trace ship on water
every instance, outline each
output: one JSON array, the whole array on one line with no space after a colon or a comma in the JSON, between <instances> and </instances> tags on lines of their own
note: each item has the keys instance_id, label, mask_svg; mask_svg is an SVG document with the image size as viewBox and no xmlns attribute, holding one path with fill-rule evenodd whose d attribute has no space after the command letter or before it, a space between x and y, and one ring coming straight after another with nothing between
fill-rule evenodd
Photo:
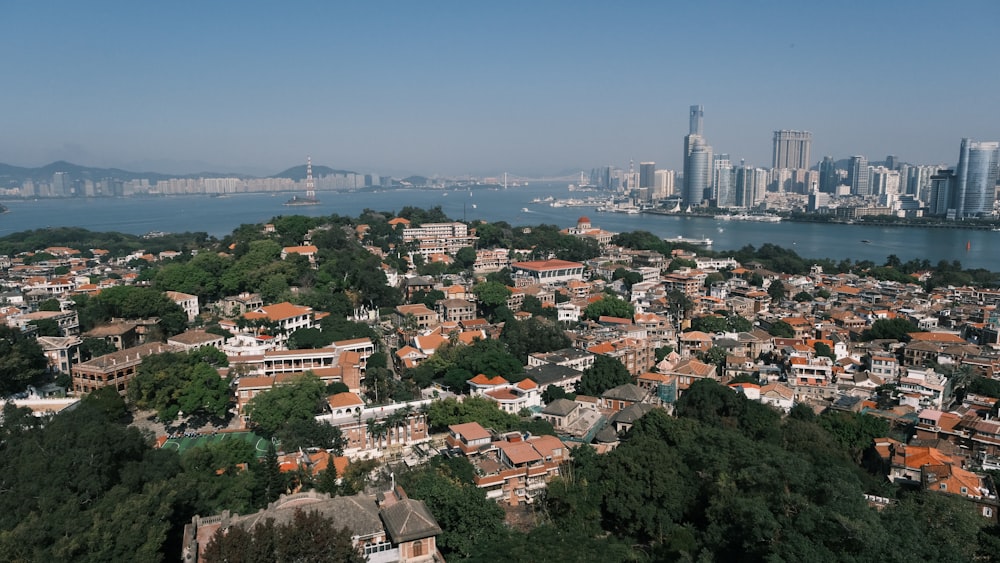
<instances>
[{"instance_id":1,"label":"ship on water","mask_svg":"<svg viewBox=\"0 0 1000 563\"><path fill-rule=\"evenodd\" d=\"M315 191L314 180L312 174L311 161L311 157L307 157L306 193L305 197L299 197L297 194L283 204L286 206L304 206L319 205L320 201L315 197Z\"/></svg>"}]
</instances>

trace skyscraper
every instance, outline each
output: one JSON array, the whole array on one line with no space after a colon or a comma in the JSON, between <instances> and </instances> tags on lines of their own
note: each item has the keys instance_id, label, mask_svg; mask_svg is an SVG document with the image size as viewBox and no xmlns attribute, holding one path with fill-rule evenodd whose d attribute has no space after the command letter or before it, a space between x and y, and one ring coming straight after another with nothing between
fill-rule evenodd
<instances>
[{"instance_id":1,"label":"skyscraper","mask_svg":"<svg viewBox=\"0 0 1000 563\"><path fill-rule=\"evenodd\" d=\"M978 216L991 212L995 196L995 189L998 176L998 163L1000 163L1000 142L976 142L966 138L961 141L960 157L955 174L955 182L952 197L952 206L958 219Z\"/></svg>"},{"instance_id":2,"label":"skyscraper","mask_svg":"<svg viewBox=\"0 0 1000 563\"><path fill-rule=\"evenodd\" d=\"M691 105L689 113L689 134L694 135L703 135L703 114L704 116L703 106L699 105Z\"/></svg>"},{"instance_id":3,"label":"skyscraper","mask_svg":"<svg viewBox=\"0 0 1000 563\"><path fill-rule=\"evenodd\" d=\"M736 206L736 195L733 186L733 180L732 176L733 170L728 154L716 154L713 159L713 181L716 204L717 207L727 208Z\"/></svg>"},{"instance_id":4,"label":"skyscraper","mask_svg":"<svg viewBox=\"0 0 1000 563\"><path fill-rule=\"evenodd\" d=\"M863 156L858 155L850 157L849 161L848 176L848 181L851 187L851 194L864 196L870 195L869 172L869 168L867 158Z\"/></svg>"},{"instance_id":5,"label":"skyscraper","mask_svg":"<svg viewBox=\"0 0 1000 563\"><path fill-rule=\"evenodd\" d=\"M639 183L639 188L653 188L655 184L655 162L642 162L640 165L639 176L640 174Z\"/></svg>"},{"instance_id":6,"label":"skyscraper","mask_svg":"<svg viewBox=\"0 0 1000 563\"><path fill-rule=\"evenodd\" d=\"M772 168L809 169L810 163L811 133L806 131L782 130L774 132L773 145L773 157Z\"/></svg>"},{"instance_id":7,"label":"skyscraper","mask_svg":"<svg viewBox=\"0 0 1000 563\"><path fill-rule=\"evenodd\" d=\"M699 105L692 105L689 111L689 133L684 139L684 159L682 205L687 206L700 205L703 200L711 195L704 192L711 186L712 170L712 149L702 136L703 124L703 107Z\"/></svg>"},{"instance_id":8,"label":"skyscraper","mask_svg":"<svg viewBox=\"0 0 1000 563\"><path fill-rule=\"evenodd\" d=\"M825 156L820 164L819 190L824 193L835 193L838 182L836 167L833 157L829 156Z\"/></svg>"}]
</instances>

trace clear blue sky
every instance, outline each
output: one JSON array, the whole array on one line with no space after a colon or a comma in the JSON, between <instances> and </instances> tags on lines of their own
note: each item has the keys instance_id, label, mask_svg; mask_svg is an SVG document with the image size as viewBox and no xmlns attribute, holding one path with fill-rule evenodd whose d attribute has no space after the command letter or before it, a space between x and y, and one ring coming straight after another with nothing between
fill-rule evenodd
<instances>
[{"instance_id":1,"label":"clear blue sky","mask_svg":"<svg viewBox=\"0 0 1000 563\"><path fill-rule=\"evenodd\" d=\"M689 104L705 106L705 135L716 150L755 164L769 166L773 130L798 129L813 132L813 159L863 154L876 161L894 153L907 162L954 163L961 138L1000 140L1000 78L996 34L1000 5L997 0L837 2L583 2L579 1L421 2L63 2L6 0L0 4L0 162L33 167L61 158L88 165L156 168L169 172L193 172L205 167L271 173L302 162L308 153L316 163L355 170L400 174L487 174L505 171L533 175L650 160L665 168L679 168Z\"/></svg>"}]
</instances>

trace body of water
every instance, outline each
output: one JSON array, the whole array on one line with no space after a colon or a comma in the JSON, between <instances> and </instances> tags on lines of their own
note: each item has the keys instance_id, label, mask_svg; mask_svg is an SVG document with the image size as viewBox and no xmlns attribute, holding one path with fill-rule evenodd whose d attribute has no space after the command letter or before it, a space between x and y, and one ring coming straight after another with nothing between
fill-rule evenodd
<instances>
[{"instance_id":1,"label":"body of water","mask_svg":"<svg viewBox=\"0 0 1000 563\"><path fill-rule=\"evenodd\" d=\"M748 244L759 247L767 242L795 250L801 257L866 260L881 264L892 253L904 261L918 259L960 261L964 267L1000 271L1000 232L957 229L935 229L783 222L769 223L722 221L709 218L597 212L593 207L554 207L530 202L536 198L579 199L594 193L569 192L566 184L537 184L511 189L436 190L399 190L345 193L319 192L320 205L293 207L283 206L290 194L234 194L226 197L182 196L113 198L15 200L3 202L10 211L0 216L0 236L31 229L61 226L76 226L98 231L116 231L140 235L152 231L178 232L203 231L220 238L242 224L266 222L279 215L325 216L333 214L357 216L365 209L394 212L406 206L429 208L439 205L448 216L458 220L506 221L512 225L552 224L564 228L575 225L579 216L588 216L595 227L616 232L646 230L662 237L711 238L714 250L738 249Z\"/></svg>"}]
</instances>

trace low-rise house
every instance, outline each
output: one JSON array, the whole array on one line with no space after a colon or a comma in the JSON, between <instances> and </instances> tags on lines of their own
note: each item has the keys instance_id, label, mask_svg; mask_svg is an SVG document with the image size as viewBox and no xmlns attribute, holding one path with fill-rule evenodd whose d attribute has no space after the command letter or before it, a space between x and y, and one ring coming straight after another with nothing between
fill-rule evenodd
<instances>
[{"instance_id":1,"label":"low-rise house","mask_svg":"<svg viewBox=\"0 0 1000 563\"><path fill-rule=\"evenodd\" d=\"M550 352L529 354L527 361L528 367L533 367L548 364L553 364L571 368L581 372L592 367L594 363L594 354L589 352L573 348L566 348Z\"/></svg>"},{"instance_id":2,"label":"low-rise house","mask_svg":"<svg viewBox=\"0 0 1000 563\"><path fill-rule=\"evenodd\" d=\"M79 337L73 336L66 337L40 336L36 340L49 361L47 370L51 373L61 373L70 374L72 366L80 362L80 346L82 342Z\"/></svg>"},{"instance_id":3,"label":"low-rise house","mask_svg":"<svg viewBox=\"0 0 1000 563\"><path fill-rule=\"evenodd\" d=\"M167 343L185 351L190 351L209 346L221 349L225 339L223 336L211 333L201 330L189 330L173 336L167 339Z\"/></svg>"},{"instance_id":4,"label":"low-rise house","mask_svg":"<svg viewBox=\"0 0 1000 563\"><path fill-rule=\"evenodd\" d=\"M260 294L245 292L235 296L228 296L222 299L219 303L217 307L221 315L229 317L238 317L250 311L256 310L264 306L263 300Z\"/></svg>"},{"instance_id":5,"label":"low-rise house","mask_svg":"<svg viewBox=\"0 0 1000 563\"><path fill-rule=\"evenodd\" d=\"M256 523L271 520L280 525L292 522L296 511L314 511L333 520L335 528L347 528L350 532L353 545L362 552L367 560L373 562L428 563L443 560L436 546L436 537L443 531L423 501L408 498L400 487L378 496L365 494L331 497L326 494L313 491L282 496L257 513L243 516L225 511L220 515L206 517L196 516L185 526L183 534L183 557L185 561L201 563L206 546L220 528L223 532L233 526L252 528Z\"/></svg>"},{"instance_id":6,"label":"low-rise house","mask_svg":"<svg viewBox=\"0 0 1000 563\"><path fill-rule=\"evenodd\" d=\"M199 302L197 296L175 291L166 291L166 296L180 306L184 311L187 316L188 323L194 321L200 313Z\"/></svg>"},{"instance_id":7,"label":"low-rise house","mask_svg":"<svg viewBox=\"0 0 1000 563\"><path fill-rule=\"evenodd\" d=\"M73 386L73 390L78 393L89 393L104 387L112 387L122 395L126 394L129 382L136 375L138 367L144 357L155 354L179 351L175 346L159 343L149 343L104 355L76 365L71 368Z\"/></svg>"}]
</instances>

